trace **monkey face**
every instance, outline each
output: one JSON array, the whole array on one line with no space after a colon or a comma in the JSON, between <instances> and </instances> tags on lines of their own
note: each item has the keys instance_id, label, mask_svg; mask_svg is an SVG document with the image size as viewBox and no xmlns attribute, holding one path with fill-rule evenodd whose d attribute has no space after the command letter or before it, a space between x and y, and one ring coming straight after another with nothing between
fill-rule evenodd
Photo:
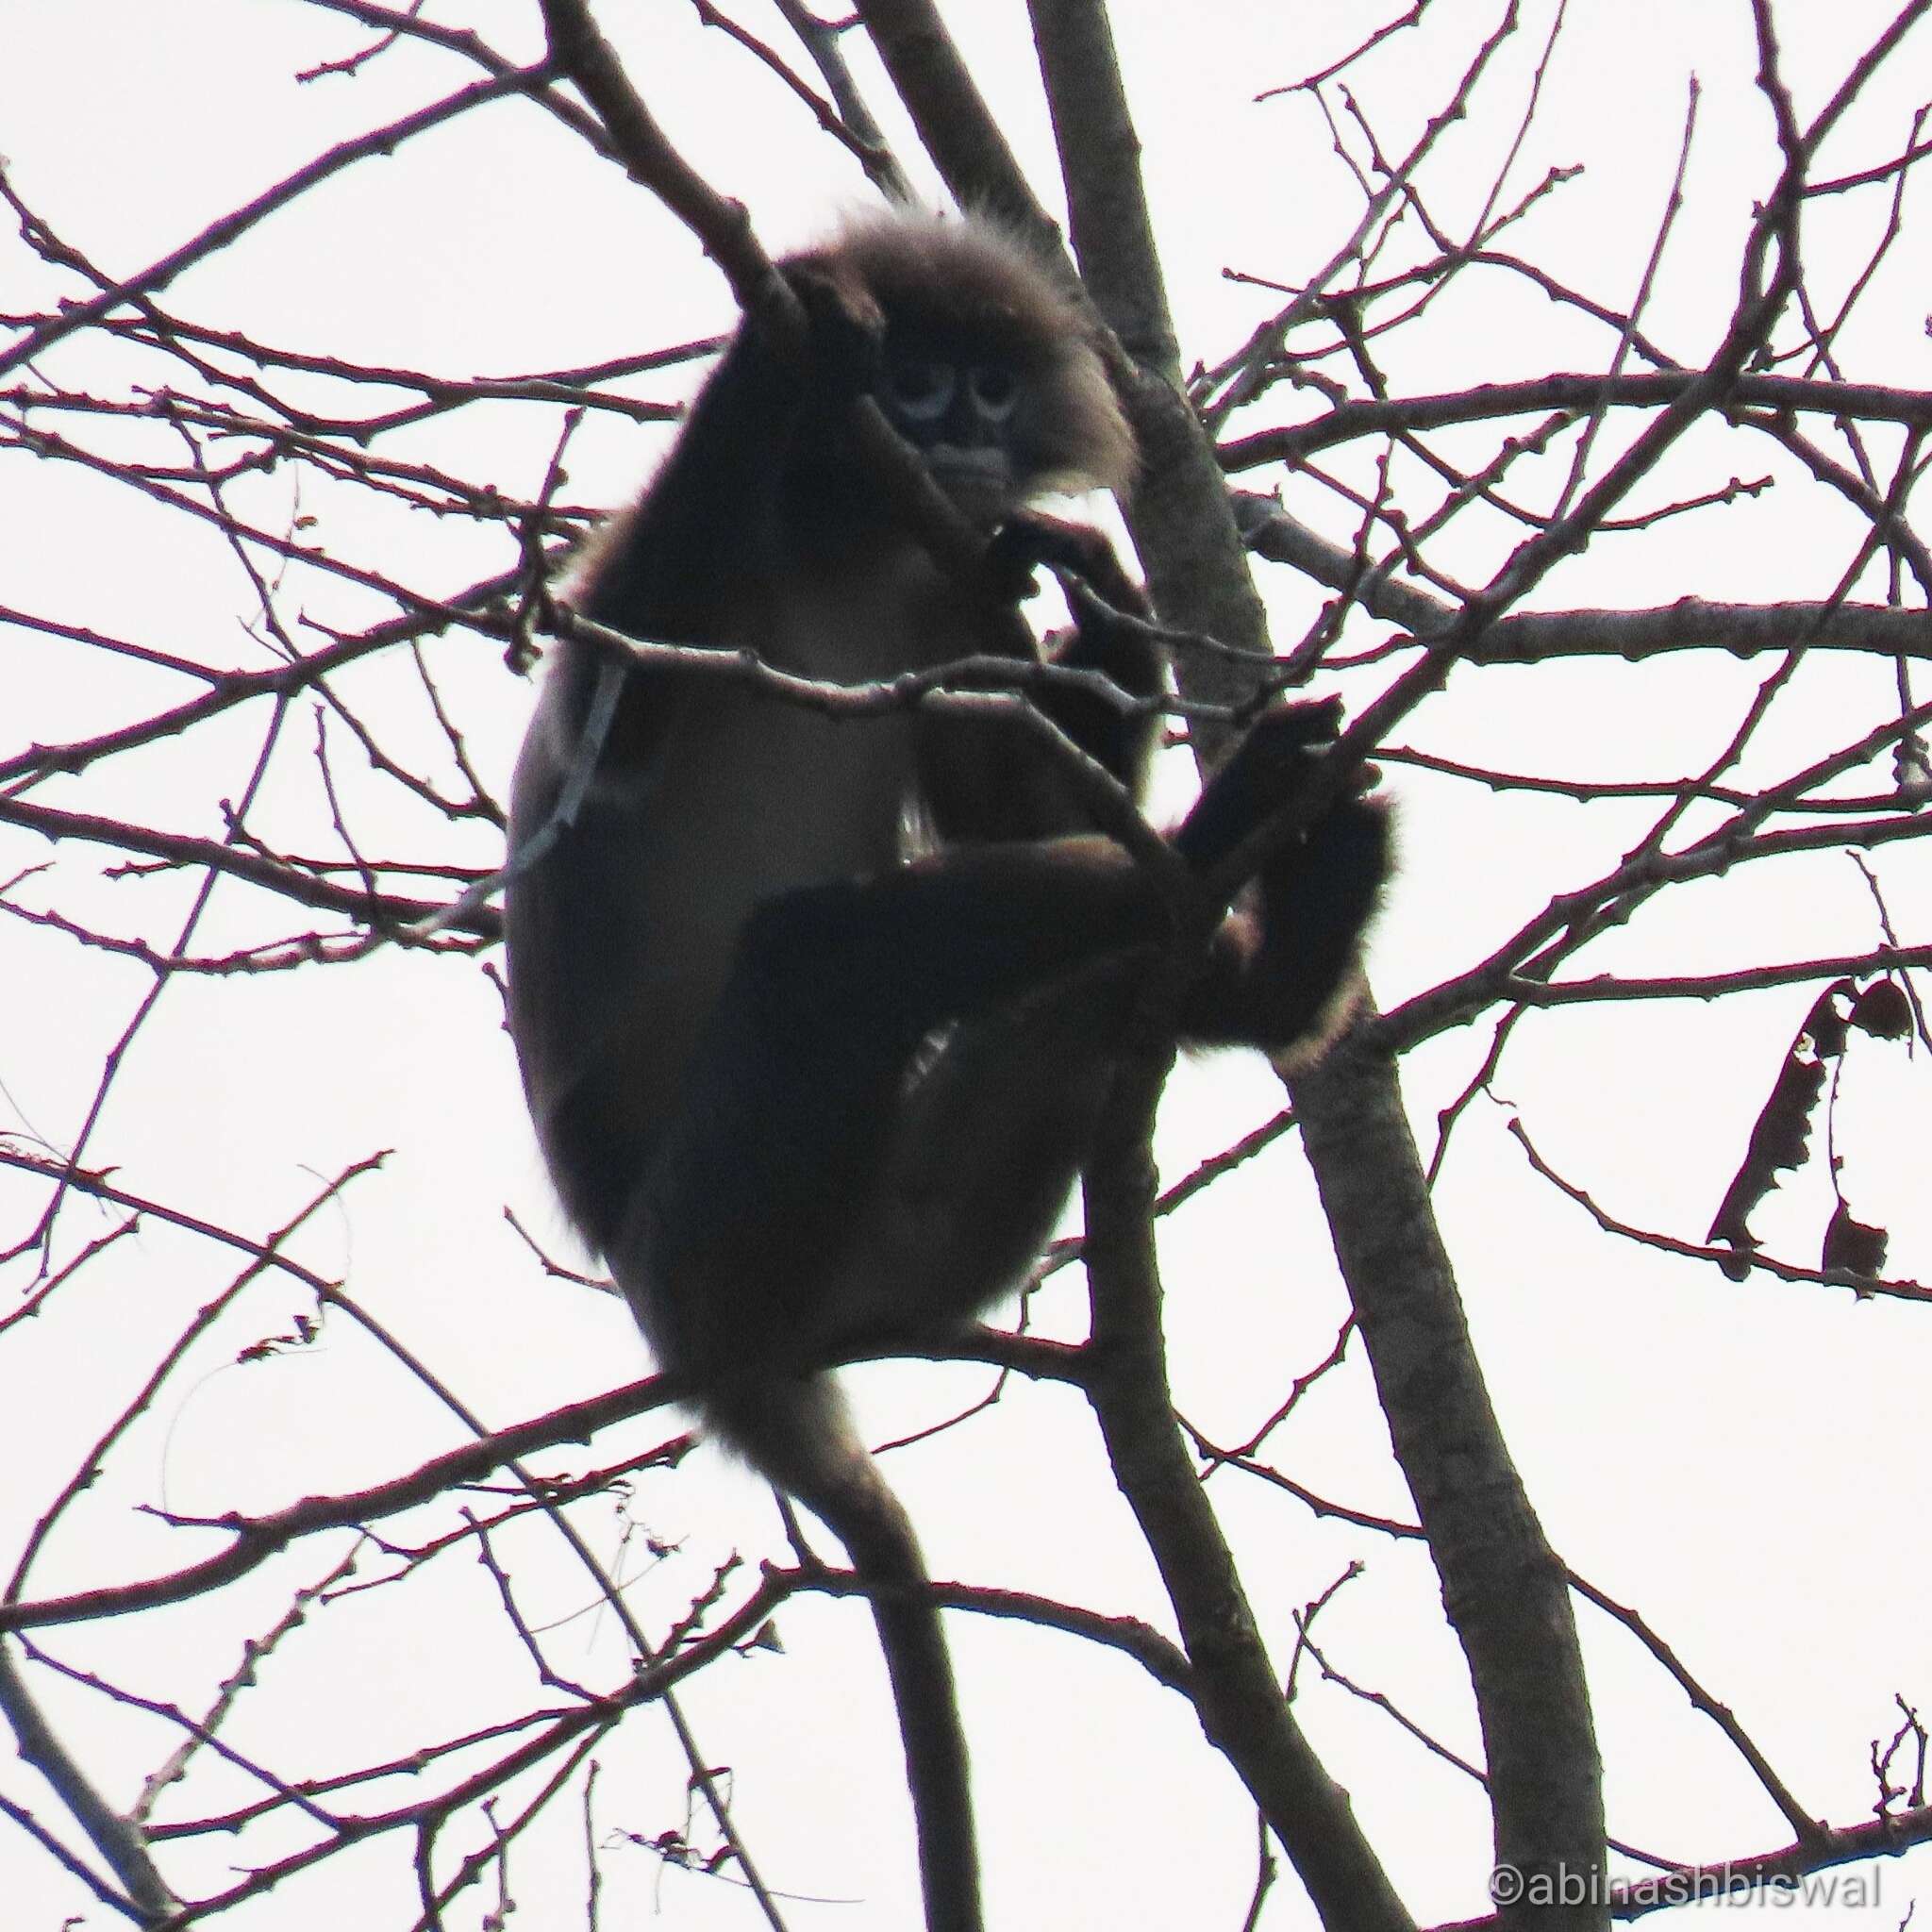
<instances>
[{"instance_id":1,"label":"monkey face","mask_svg":"<svg viewBox=\"0 0 1932 1932\"><path fill-rule=\"evenodd\" d=\"M990 532L1041 493L1126 489L1136 471L1134 443L1090 325L1051 268L1021 239L984 218L950 219L896 210L855 215L835 241L780 264L802 295L816 283L828 292L824 307L847 319L848 331L869 338L869 353L844 361L898 434L925 458L935 480L969 520ZM792 514L816 525L828 492L848 508L863 502L873 522L895 523L894 505L869 500L864 475L832 437L823 454L795 453L792 473L814 478Z\"/></svg>"},{"instance_id":2,"label":"monkey face","mask_svg":"<svg viewBox=\"0 0 1932 1932\"><path fill-rule=\"evenodd\" d=\"M891 426L924 455L937 481L965 516L990 528L1016 508L1026 480L1015 457L1016 429L1023 414L1024 377L1004 359L961 356L943 344L912 341L888 341L876 397Z\"/></svg>"}]
</instances>

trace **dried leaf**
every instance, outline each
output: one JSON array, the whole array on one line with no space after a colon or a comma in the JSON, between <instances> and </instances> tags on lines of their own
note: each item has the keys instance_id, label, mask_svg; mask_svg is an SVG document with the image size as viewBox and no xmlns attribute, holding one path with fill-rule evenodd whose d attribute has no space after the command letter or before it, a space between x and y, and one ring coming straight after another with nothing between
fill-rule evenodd
<instances>
[{"instance_id":1,"label":"dried leaf","mask_svg":"<svg viewBox=\"0 0 1932 1932\"><path fill-rule=\"evenodd\" d=\"M1838 1203L1824 1237L1822 1266L1826 1270L1841 1268L1862 1274L1875 1276L1883 1271L1890 1238L1887 1229L1864 1224L1854 1219L1842 1198Z\"/></svg>"},{"instance_id":2,"label":"dried leaf","mask_svg":"<svg viewBox=\"0 0 1932 1932\"><path fill-rule=\"evenodd\" d=\"M1793 1052L1798 1052L1807 1035L1814 1052L1821 1060L1829 1061L1840 1056L1846 1043L1847 1028L1845 1017L1839 1009L1839 999L1853 1000L1857 992L1855 982L1848 978L1836 982L1821 993L1808 1013L1800 1035L1793 1044Z\"/></svg>"},{"instance_id":3,"label":"dried leaf","mask_svg":"<svg viewBox=\"0 0 1932 1932\"><path fill-rule=\"evenodd\" d=\"M1786 1056L1768 1097L1754 1125L1745 1157L1729 1186L1707 1239L1729 1243L1740 1252L1737 1259L1724 1264L1724 1272L1734 1280L1742 1280L1749 1271L1748 1254L1758 1245L1748 1226L1748 1217L1774 1184L1777 1172L1797 1170L1807 1155L1810 1120L1825 1083L1826 1063L1843 1052L1847 1024L1838 1007L1839 998L1851 999L1857 991L1851 979L1838 981L1819 995Z\"/></svg>"},{"instance_id":4,"label":"dried leaf","mask_svg":"<svg viewBox=\"0 0 1932 1932\"><path fill-rule=\"evenodd\" d=\"M1858 995L1849 1016L1848 1024L1876 1038L1891 1040L1909 1037L1912 1030L1912 1015L1909 1000L1901 987L1890 978L1877 980Z\"/></svg>"}]
</instances>

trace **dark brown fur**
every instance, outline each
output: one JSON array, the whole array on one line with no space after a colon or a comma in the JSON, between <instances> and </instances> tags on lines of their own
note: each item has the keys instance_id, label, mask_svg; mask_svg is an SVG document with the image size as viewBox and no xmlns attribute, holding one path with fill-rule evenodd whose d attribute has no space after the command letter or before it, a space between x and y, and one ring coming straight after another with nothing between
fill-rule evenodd
<instances>
[{"instance_id":1,"label":"dark brown fur","mask_svg":"<svg viewBox=\"0 0 1932 1932\"><path fill-rule=\"evenodd\" d=\"M553 853L513 884L507 910L513 1031L538 1135L571 1218L608 1259L664 1366L687 1378L711 1428L829 1524L868 1582L902 1720L931 1932L977 1932L981 1924L966 1758L942 1636L911 1526L866 1452L824 1369L858 1349L943 1339L1012 1287L1053 1225L1083 1158L1141 963L1171 939L1168 902L1087 818L1029 734L889 716L844 724L718 679L631 669L577 819ZM587 614L642 638L756 651L771 662L823 678L869 679L1011 646L1010 614L959 594L850 448L853 394L875 393L970 516L991 529L1042 489L1126 483L1133 445L1070 298L1011 239L981 224L882 215L783 265L811 321L815 356L802 372L741 327L658 479L603 545L579 594ZM1384 820L1352 798L1263 872L1257 911L1226 921L1182 1015L1190 1037L1284 1047L1326 1025L1384 870ZM1277 710L1177 836L1187 860L1204 872L1274 805L1335 727L1332 709ZM600 664L591 646L562 646L516 771L510 841L520 851L551 820L578 754ZM1145 759L1150 729L1075 694L1046 692L1041 703L1077 741L1130 783ZM1068 654L1144 698L1158 694L1163 672L1141 632L1096 624ZM908 811L922 801L946 843L911 863L901 851Z\"/></svg>"}]
</instances>

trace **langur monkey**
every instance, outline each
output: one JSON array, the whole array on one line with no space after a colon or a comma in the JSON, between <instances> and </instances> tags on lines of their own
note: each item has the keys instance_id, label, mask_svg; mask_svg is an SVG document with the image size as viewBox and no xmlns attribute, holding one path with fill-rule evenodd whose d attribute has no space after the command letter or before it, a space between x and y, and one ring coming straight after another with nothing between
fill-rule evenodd
<instances>
[{"instance_id":1,"label":"langur monkey","mask_svg":"<svg viewBox=\"0 0 1932 1932\"><path fill-rule=\"evenodd\" d=\"M513 778L511 852L545 829L573 785L582 793L558 842L510 883L507 909L510 1024L540 1142L570 1219L608 1261L663 1367L682 1377L709 1429L834 1529L867 1584L897 1704L915 1803L928 1932L977 1932L982 1924L964 1743L943 1641L911 1524L870 1457L826 1370L858 1352L941 1341L1021 1281L1075 1180L1144 970L1174 938L1171 895L1102 835L1040 741L1023 729L902 711L842 722L733 680L646 666L626 669L587 788L577 771L604 659L591 642L565 641L548 678ZM642 500L606 533L575 597L588 617L644 640L743 651L814 679L874 680L984 653L1012 654L1014 599L962 589L942 573L854 444L854 398L869 394L971 524L1029 541L1015 513L1042 491L1126 488L1133 441L1073 300L1018 241L984 220L871 215L780 267L808 317L808 354L786 358L746 320ZM1387 869L1387 819L1362 782L1263 869L1247 905L1223 920L1180 1006L1187 1041L1319 1051L1351 1008L1358 941ZM1172 841L1194 872L1211 869L1284 798L1338 728L1332 703L1269 710ZM1121 780L1138 783L1155 727L1058 683L1036 705ZM1106 673L1134 697L1158 697L1164 671L1143 629L1091 624L1059 660ZM906 856L915 813L936 849Z\"/></svg>"}]
</instances>

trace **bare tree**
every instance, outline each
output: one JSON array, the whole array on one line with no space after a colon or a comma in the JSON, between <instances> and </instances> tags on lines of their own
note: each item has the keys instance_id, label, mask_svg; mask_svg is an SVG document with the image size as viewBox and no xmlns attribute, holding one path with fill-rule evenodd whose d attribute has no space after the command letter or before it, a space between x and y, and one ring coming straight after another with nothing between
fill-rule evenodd
<instances>
[{"instance_id":1,"label":"bare tree","mask_svg":"<svg viewBox=\"0 0 1932 1932\"><path fill-rule=\"evenodd\" d=\"M1123 1066L1075 1237L1044 1257L1013 1322L865 1384L939 1558L984 1791L997 1924L1284 1923L1384 1929L1475 1915L1576 1925L1825 1874L1927 1839L1922 1648L1868 1643L1846 1608L1786 1691L1815 1694L1822 1737L1746 1706L1704 1625L1800 1624L1813 1570L1862 1577L1880 1630L1922 1574L1828 1522L1789 1522L1776 1566L1679 1600L1676 1543L1714 1550L1723 1444L1804 1424L1847 1444L1840 1494L1914 1438L1872 1434L1876 1387L1909 1389L1929 1291L1887 1258L1914 1237L1879 1145L1922 1085L1925 763L1932 553L1914 526L1932 399L1924 388L1927 1L1830 9L1740 0L1682 57L1603 69L1621 130L1597 181L1559 158L1604 30L1553 0L1308 10L1300 46L1220 0L1158 31L1212 51L1190 79L1292 145L1293 221L1277 175L1195 174L1247 251L1211 292L1162 274L1187 249L1144 127L1165 110L1149 24L1091 0L1031 0L1025 21L886 0L828 22L795 0L628 16L578 0L463 10L295 0L235 16L221 81L176 92L205 51L172 45L151 102L208 139L170 229L133 237L24 144L7 171L0 393L8 741L0 749L0 930L10 996L0 1067L0 1422L12 1567L0 1616L0 1702L25 1766L0 1777L0 1840L43 1923L463 1924L630 1918L675 1886L680 1923L803 1924L859 1892L906 1924L912 1862L857 1581L691 1452L616 1304L559 1244L516 1108L494 979L504 775L569 545L625 491L741 307L760 300L797 151L843 196L924 194L993 211L1078 271L1144 458L1125 520L1175 662L1174 758L1210 762L1273 694L1333 690L1402 803L1406 858L1375 963L1382 1006L1288 1091L1197 1082L1154 1141L1172 1048L1147 1039ZM403 298L469 275L558 346L508 375L475 373L480 303ZM1633 1571L1575 1502L1623 1470L1658 1562ZM827 708L986 702L983 667L902 689L793 691ZM1243 1232L1201 1255L1193 1202L1247 1189ZM491 258L422 262L483 208ZM87 89L29 60L61 106L38 126L90 121ZM1346 1301L1292 1190L1311 1172ZM1476 1276L1477 1357L1445 1236ZM1543 1306L1502 1291L1546 1257ZM767 157L746 126L795 117Z\"/></svg>"}]
</instances>

